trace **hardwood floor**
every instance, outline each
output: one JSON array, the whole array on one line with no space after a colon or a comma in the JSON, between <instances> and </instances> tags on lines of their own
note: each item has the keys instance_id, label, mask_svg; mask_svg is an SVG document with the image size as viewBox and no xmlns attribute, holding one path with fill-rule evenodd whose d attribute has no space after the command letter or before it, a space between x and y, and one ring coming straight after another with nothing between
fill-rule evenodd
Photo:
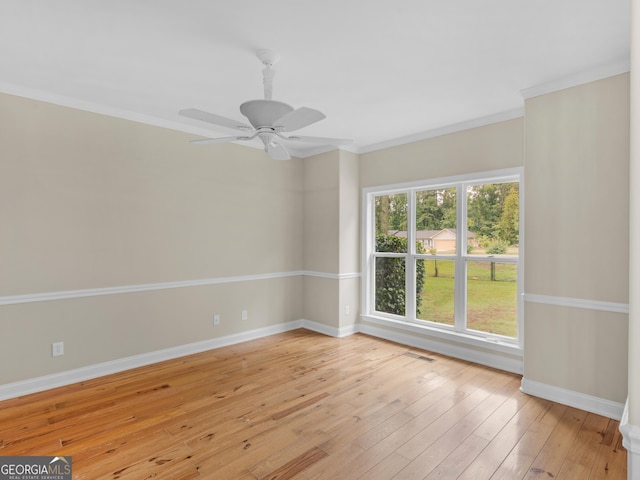
<instances>
[{"instance_id":1,"label":"hardwood floor","mask_svg":"<svg viewBox=\"0 0 640 480\"><path fill-rule=\"evenodd\" d=\"M72 455L74 479L222 479L226 480L415 479L626 479L626 457L616 421L520 393L518 376L358 334L340 340L303 330L295 331L162 363L0 403L0 455Z\"/></svg>"}]
</instances>

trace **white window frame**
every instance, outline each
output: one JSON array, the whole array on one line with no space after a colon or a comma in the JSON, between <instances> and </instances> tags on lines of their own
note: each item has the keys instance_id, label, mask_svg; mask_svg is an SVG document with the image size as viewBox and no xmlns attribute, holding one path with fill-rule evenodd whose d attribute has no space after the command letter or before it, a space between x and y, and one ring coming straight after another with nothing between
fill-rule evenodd
<instances>
[{"instance_id":1,"label":"white window frame","mask_svg":"<svg viewBox=\"0 0 640 480\"><path fill-rule=\"evenodd\" d=\"M523 315L523 301L524 201L523 168L506 169L398 184L365 188L362 192L362 264L363 268L361 304L362 319L383 325L396 326L401 325L416 333L427 333L446 340L451 340L504 352L521 354L524 340ZM487 255L467 255L467 187L474 185L513 182L519 182L519 253L517 257L498 258ZM517 337L513 338L500 335L466 329L466 305L467 265L469 261L492 261L498 263L515 263L518 269L517 284ZM455 254L417 254L415 250L416 237L415 220L415 194L420 190L457 188L456 213L457 238ZM455 322L453 326L422 320L416 318L416 293L413 284L416 259L455 260L454 301ZM407 253L375 252L375 196L406 193L408 203L407 226ZM404 316L375 311L375 260L379 257L397 257L405 259L406 284L405 289L406 303Z\"/></svg>"}]
</instances>

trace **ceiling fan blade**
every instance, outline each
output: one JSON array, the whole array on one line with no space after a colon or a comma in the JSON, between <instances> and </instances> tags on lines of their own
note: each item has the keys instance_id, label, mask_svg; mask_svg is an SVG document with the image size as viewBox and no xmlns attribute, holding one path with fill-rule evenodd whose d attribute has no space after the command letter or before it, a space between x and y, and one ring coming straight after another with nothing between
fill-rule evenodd
<instances>
[{"instance_id":1,"label":"ceiling fan blade","mask_svg":"<svg viewBox=\"0 0 640 480\"><path fill-rule=\"evenodd\" d=\"M307 136L302 136L294 135L296 136L283 137L289 140L306 142L311 143L325 144L332 145L347 145L353 143L353 140L348 139L334 138L327 137Z\"/></svg>"},{"instance_id":2,"label":"ceiling fan blade","mask_svg":"<svg viewBox=\"0 0 640 480\"><path fill-rule=\"evenodd\" d=\"M246 131L250 131L254 129L247 124L236 120L214 114L196 109L192 108L180 110L178 113L183 116L213 124L226 127Z\"/></svg>"},{"instance_id":3,"label":"ceiling fan blade","mask_svg":"<svg viewBox=\"0 0 640 480\"><path fill-rule=\"evenodd\" d=\"M275 143L270 146L268 150L268 153L272 159L277 160L289 160L291 157L286 149L283 145L279 143Z\"/></svg>"},{"instance_id":4,"label":"ceiling fan blade","mask_svg":"<svg viewBox=\"0 0 640 480\"><path fill-rule=\"evenodd\" d=\"M310 125L326 118L324 114L316 110L306 107L302 107L286 114L274 122L274 127L277 129L281 129L284 131L293 131Z\"/></svg>"},{"instance_id":5,"label":"ceiling fan blade","mask_svg":"<svg viewBox=\"0 0 640 480\"><path fill-rule=\"evenodd\" d=\"M246 140L250 137L238 136L228 136L230 137L225 137L211 138L195 140L190 141L190 143L197 144L210 144L230 142L238 140Z\"/></svg>"}]
</instances>

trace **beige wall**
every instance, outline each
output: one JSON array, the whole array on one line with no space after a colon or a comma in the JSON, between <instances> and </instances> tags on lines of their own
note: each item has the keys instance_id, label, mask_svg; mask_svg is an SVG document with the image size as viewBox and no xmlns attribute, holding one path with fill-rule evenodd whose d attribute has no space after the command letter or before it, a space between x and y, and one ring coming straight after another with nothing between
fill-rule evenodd
<instances>
[{"instance_id":1,"label":"beige wall","mask_svg":"<svg viewBox=\"0 0 640 480\"><path fill-rule=\"evenodd\" d=\"M0 297L19 295L300 271L303 267L302 233L303 229L302 163L270 161L261 150L235 145L192 146L187 142L194 137L173 131L6 95L0 95ZM302 318L302 283L299 276L207 286L0 306L0 384L267 326ZM51 342L65 341L65 356L51 359ZM213 313L222 314L221 326L212 327ZM240 311L248 310L249 320L240 321Z\"/></svg>"},{"instance_id":2,"label":"beige wall","mask_svg":"<svg viewBox=\"0 0 640 480\"><path fill-rule=\"evenodd\" d=\"M620 75L526 100L525 107L525 295L534 295L626 304L628 300L629 124L629 75ZM626 400L628 319L626 314L536 304L525 302L525 378L622 403ZM592 240L602 235L609 237L606 247L597 247Z\"/></svg>"},{"instance_id":3,"label":"beige wall","mask_svg":"<svg viewBox=\"0 0 640 480\"><path fill-rule=\"evenodd\" d=\"M534 303L525 303L525 379L560 388L589 395L619 403L624 403L627 393L626 377L627 371L627 354L626 343L628 327L625 314Z\"/></svg>"},{"instance_id":4,"label":"beige wall","mask_svg":"<svg viewBox=\"0 0 640 480\"><path fill-rule=\"evenodd\" d=\"M340 156L339 185L340 185L339 194L340 201L339 208L339 223L340 227L339 246L339 272L344 275L360 271L360 195L359 172L359 156L351 152L341 151Z\"/></svg>"},{"instance_id":5,"label":"beige wall","mask_svg":"<svg viewBox=\"0 0 640 480\"><path fill-rule=\"evenodd\" d=\"M304 269L315 274L304 276L304 318L333 328L339 328L339 321L336 315L339 308L338 281L334 276L339 272L339 167L340 157L339 152L334 151L303 159L304 191L304 224L303 237Z\"/></svg>"},{"instance_id":6,"label":"beige wall","mask_svg":"<svg viewBox=\"0 0 640 480\"><path fill-rule=\"evenodd\" d=\"M367 187L443 177L522 166L523 162L523 131L522 118L493 124L399 146L363 154L361 158L360 183L363 188Z\"/></svg>"},{"instance_id":7,"label":"beige wall","mask_svg":"<svg viewBox=\"0 0 640 480\"><path fill-rule=\"evenodd\" d=\"M358 317L359 295L359 279L353 275L359 273L359 232L360 226L359 213L359 159L356 154L337 150L304 159L304 266L309 273L304 280L304 318L337 329L353 327Z\"/></svg>"},{"instance_id":8,"label":"beige wall","mask_svg":"<svg viewBox=\"0 0 640 480\"><path fill-rule=\"evenodd\" d=\"M303 236L304 270L333 274L338 273L340 260L338 247L340 226L339 220L340 154L338 150L303 159L304 190L304 225Z\"/></svg>"},{"instance_id":9,"label":"beige wall","mask_svg":"<svg viewBox=\"0 0 640 480\"><path fill-rule=\"evenodd\" d=\"M0 385L101 363L239 333L258 328L269 327L301 318L303 295L300 277L290 277L279 279L254 281L81 298L1 306L0 333ZM64 340L65 356L52 358L50 343ZM212 327L212 317L214 312L221 314L221 325ZM247 321L241 321L241 312L245 308L250 316Z\"/></svg>"},{"instance_id":10,"label":"beige wall","mask_svg":"<svg viewBox=\"0 0 640 480\"><path fill-rule=\"evenodd\" d=\"M360 273L360 231L361 227L360 216L359 156L350 152L340 151L340 205L339 214L340 218L339 257L339 273L347 278L340 278L339 297L339 304L340 327L348 329L356 324L359 317L360 293L360 278L352 275Z\"/></svg>"},{"instance_id":11,"label":"beige wall","mask_svg":"<svg viewBox=\"0 0 640 480\"><path fill-rule=\"evenodd\" d=\"M4 95L0 97L3 112L0 118L2 160L0 164L3 264L0 274L0 292L5 295L272 272L299 269L302 265L302 251L300 243L302 210L301 165L295 162L268 162L260 150L233 145L196 146L187 144L190 136L172 131Z\"/></svg>"}]
</instances>

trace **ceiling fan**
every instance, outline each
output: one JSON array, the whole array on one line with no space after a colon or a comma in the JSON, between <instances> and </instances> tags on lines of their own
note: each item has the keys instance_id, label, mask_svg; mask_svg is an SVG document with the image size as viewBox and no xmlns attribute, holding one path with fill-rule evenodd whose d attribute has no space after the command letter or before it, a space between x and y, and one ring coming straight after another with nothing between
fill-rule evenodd
<instances>
[{"instance_id":1,"label":"ceiling fan","mask_svg":"<svg viewBox=\"0 0 640 480\"><path fill-rule=\"evenodd\" d=\"M240 105L240 111L248 120L250 124L214 114L193 108L180 110L179 115L217 125L242 131L242 135L196 140L191 143L202 144L219 143L235 141L249 141L258 138L262 141L265 150L274 160L287 160L291 158L282 141L303 142L330 145L337 145L350 144L351 140L335 138L308 136L288 135L284 134L306 127L327 117L317 110L306 107L295 109L287 104L272 99L272 83L275 72L272 67L279 60L279 55L271 50L264 49L257 52L257 56L265 66L263 70L264 99L248 101Z\"/></svg>"}]
</instances>

